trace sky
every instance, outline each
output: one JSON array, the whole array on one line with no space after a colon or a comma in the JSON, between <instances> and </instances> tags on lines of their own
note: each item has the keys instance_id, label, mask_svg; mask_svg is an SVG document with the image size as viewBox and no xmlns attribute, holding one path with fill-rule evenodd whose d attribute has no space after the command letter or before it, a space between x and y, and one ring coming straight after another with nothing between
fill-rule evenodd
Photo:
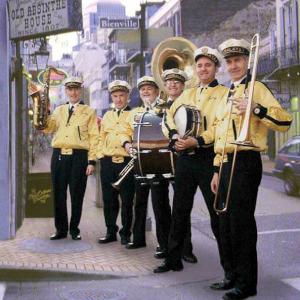
<instances>
[{"instance_id":1,"label":"sky","mask_svg":"<svg viewBox=\"0 0 300 300\"><path fill-rule=\"evenodd\" d=\"M51 44L52 48L52 59L55 60L59 60L61 57L63 53L71 53L72 49L72 47L76 45L77 43L77 35L74 31L73 33L62 34L50 37L49 43ZM129 16L133 16L135 15L135 11L139 10L140 4L139 6L140 0L121 0L121 3L125 6L126 10L126 14ZM83 11L89 5L93 3L97 2L97 0L82 0L82 5ZM112 2L116 1L119 2L118 0L109 0Z\"/></svg>"}]
</instances>

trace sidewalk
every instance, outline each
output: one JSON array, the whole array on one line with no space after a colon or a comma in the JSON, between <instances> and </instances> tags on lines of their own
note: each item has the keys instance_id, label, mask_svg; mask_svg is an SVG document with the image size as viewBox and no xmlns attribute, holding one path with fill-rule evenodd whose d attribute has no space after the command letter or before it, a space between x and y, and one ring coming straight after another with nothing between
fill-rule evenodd
<instances>
[{"instance_id":1,"label":"sidewalk","mask_svg":"<svg viewBox=\"0 0 300 300\"><path fill-rule=\"evenodd\" d=\"M106 232L102 208L98 208L95 204L96 196L96 180L95 176L89 176L88 183L84 203L80 227L82 237L82 241L73 241L69 235L67 239L55 241L50 241L49 236L55 232L54 222L53 218L25 218L22 226L18 231L15 239L7 241L0 241L0 269L10 268L75 272L79 272L97 274L103 273L119 275L140 275L152 273L153 268L157 265L158 261L153 256L157 244L154 232L147 232L147 247L135 250L128 250L118 242L114 242L106 245L101 245L97 243L98 238L104 236ZM34 166L30 171L37 172L44 172L50 169L49 163L51 152L48 152L41 155ZM70 212L70 206L67 211ZM120 219L118 223L120 226Z\"/></svg>"},{"instance_id":2,"label":"sidewalk","mask_svg":"<svg viewBox=\"0 0 300 300\"><path fill-rule=\"evenodd\" d=\"M273 171L275 166L275 162L269 159L270 158L266 155L262 155L261 158L262 156L263 169L263 173L264 175L273 176L272 170Z\"/></svg>"},{"instance_id":3,"label":"sidewalk","mask_svg":"<svg viewBox=\"0 0 300 300\"><path fill-rule=\"evenodd\" d=\"M106 231L102 208L95 207L95 198L96 181L95 176L90 176L88 182L80 228L81 229L82 241L74 241L69 237L66 239L55 241L50 241L49 236L55 231L53 218L25 218L22 226L18 231L15 239L7 241L0 241L0 269L10 268L17 269L43 270L69 272L97 274L111 274L124 276L141 275L151 274L153 269L160 263L153 255L157 244L155 235L155 231L147 232L147 247L135 250L128 250L118 242L114 242L106 245L101 245L97 243L98 238L105 235ZM209 220L208 214L205 208L196 206L192 214L192 218L198 220ZM264 174L271 175L274 167L274 163L263 156L263 162ZM40 171L41 167L38 163L35 168ZM42 159L43 163L47 161L44 156ZM152 213L151 205L148 213Z\"/></svg>"}]
</instances>

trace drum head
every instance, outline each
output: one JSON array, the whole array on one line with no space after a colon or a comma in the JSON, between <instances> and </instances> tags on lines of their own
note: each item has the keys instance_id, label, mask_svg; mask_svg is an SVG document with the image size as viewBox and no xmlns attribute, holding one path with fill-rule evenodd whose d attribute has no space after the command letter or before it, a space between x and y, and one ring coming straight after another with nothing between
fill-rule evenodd
<instances>
[{"instance_id":1,"label":"drum head","mask_svg":"<svg viewBox=\"0 0 300 300\"><path fill-rule=\"evenodd\" d=\"M184 136L186 132L187 120L187 111L185 107L184 106L180 106L177 110L174 116L174 120L177 128L178 134L179 132L180 137L182 137Z\"/></svg>"}]
</instances>

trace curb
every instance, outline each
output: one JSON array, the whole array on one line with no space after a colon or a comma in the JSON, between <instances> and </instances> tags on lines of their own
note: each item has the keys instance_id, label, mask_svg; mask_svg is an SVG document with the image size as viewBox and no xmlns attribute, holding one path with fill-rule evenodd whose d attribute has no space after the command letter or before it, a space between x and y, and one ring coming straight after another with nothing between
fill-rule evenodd
<instances>
[{"instance_id":1,"label":"curb","mask_svg":"<svg viewBox=\"0 0 300 300\"><path fill-rule=\"evenodd\" d=\"M274 174L270 171L263 171L263 175L270 176L274 177Z\"/></svg>"},{"instance_id":2,"label":"curb","mask_svg":"<svg viewBox=\"0 0 300 300\"><path fill-rule=\"evenodd\" d=\"M152 273L146 274L139 274L127 272L125 273L117 272L101 271L79 270L58 269L44 268L37 267L37 268L28 267L24 266L22 267L18 266L6 265L1 265L0 267L0 271L3 271L8 270L12 272L16 271L17 272L26 272L41 273L45 273L53 275L78 276L87 275L85 276L92 277L97 277L98 280L101 276L103 280L110 279L131 278L150 274ZM1 276L0 275L0 280L2 280Z\"/></svg>"}]
</instances>

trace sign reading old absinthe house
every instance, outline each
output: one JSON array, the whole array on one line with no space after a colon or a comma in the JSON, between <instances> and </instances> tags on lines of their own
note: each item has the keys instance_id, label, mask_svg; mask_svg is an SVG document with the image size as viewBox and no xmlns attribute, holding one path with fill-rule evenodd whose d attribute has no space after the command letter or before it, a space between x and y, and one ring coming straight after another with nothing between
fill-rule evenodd
<instances>
[{"instance_id":1,"label":"sign reading old absinthe house","mask_svg":"<svg viewBox=\"0 0 300 300\"><path fill-rule=\"evenodd\" d=\"M13 39L19 40L32 38L71 31L82 30L82 17L81 0L9 0L8 3L9 21L10 29L10 39L15 40Z\"/></svg>"}]
</instances>

